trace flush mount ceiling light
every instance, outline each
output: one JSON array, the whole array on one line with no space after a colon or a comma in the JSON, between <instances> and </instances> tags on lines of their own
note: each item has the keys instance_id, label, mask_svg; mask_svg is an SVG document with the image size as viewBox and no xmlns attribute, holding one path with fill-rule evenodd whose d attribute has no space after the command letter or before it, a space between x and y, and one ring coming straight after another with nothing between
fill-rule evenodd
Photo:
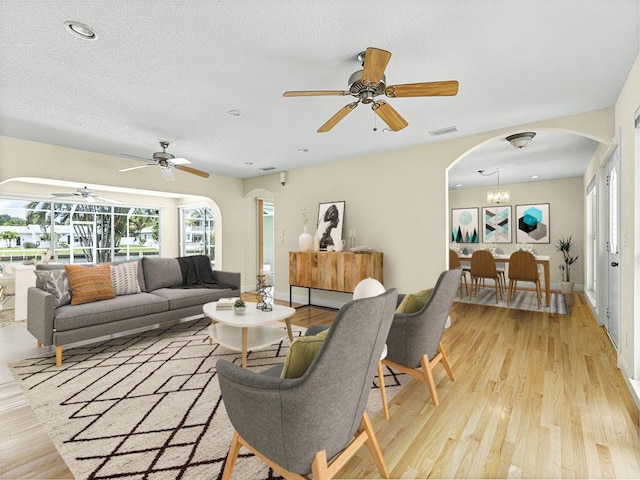
<instances>
[{"instance_id":1,"label":"flush mount ceiling light","mask_svg":"<svg viewBox=\"0 0 640 480\"><path fill-rule=\"evenodd\" d=\"M64 25L66 30L71 34L76 37L80 38L84 40L97 40L98 36L96 32L91 28L86 25L79 22L73 21L68 21L64 23Z\"/></svg>"},{"instance_id":2,"label":"flush mount ceiling light","mask_svg":"<svg viewBox=\"0 0 640 480\"><path fill-rule=\"evenodd\" d=\"M309 151L309 149L307 148L298 148L297 151L299 153L308 153Z\"/></svg>"},{"instance_id":3,"label":"flush mount ceiling light","mask_svg":"<svg viewBox=\"0 0 640 480\"><path fill-rule=\"evenodd\" d=\"M234 109L232 109L227 112L227 113L232 116L240 116L242 112L240 110Z\"/></svg>"},{"instance_id":4,"label":"flush mount ceiling light","mask_svg":"<svg viewBox=\"0 0 640 480\"><path fill-rule=\"evenodd\" d=\"M489 176L497 174L497 188L493 190L487 191L487 203L492 204L498 204L508 202L510 198L510 193L508 189L504 189L500 187L499 169L495 169L497 170L491 172L487 172L483 170L480 170L477 172L484 176Z\"/></svg>"},{"instance_id":5,"label":"flush mount ceiling light","mask_svg":"<svg viewBox=\"0 0 640 480\"><path fill-rule=\"evenodd\" d=\"M509 141L514 148L521 149L527 146L536 135L536 132L523 132L508 136L505 140Z\"/></svg>"}]
</instances>

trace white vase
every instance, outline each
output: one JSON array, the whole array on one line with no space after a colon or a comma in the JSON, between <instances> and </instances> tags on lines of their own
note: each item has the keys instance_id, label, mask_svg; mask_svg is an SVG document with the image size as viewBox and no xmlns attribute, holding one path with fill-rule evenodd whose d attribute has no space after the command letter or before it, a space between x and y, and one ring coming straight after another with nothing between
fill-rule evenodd
<instances>
[{"instance_id":1,"label":"white vase","mask_svg":"<svg viewBox=\"0 0 640 480\"><path fill-rule=\"evenodd\" d=\"M313 248L313 240L312 236L308 233L307 232L307 228L305 224L304 228L304 232L299 236L299 245L300 251L311 251Z\"/></svg>"},{"instance_id":2,"label":"white vase","mask_svg":"<svg viewBox=\"0 0 640 480\"><path fill-rule=\"evenodd\" d=\"M317 230L316 233L313 237L313 250L316 252L320 251L320 240Z\"/></svg>"}]
</instances>

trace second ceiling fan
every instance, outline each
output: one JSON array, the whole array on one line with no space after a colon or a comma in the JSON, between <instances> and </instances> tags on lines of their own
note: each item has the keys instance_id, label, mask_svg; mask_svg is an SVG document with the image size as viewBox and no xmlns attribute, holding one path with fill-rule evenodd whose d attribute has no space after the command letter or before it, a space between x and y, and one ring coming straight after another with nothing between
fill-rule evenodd
<instances>
[{"instance_id":1,"label":"second ceiling fan","mask_svg":"<svg viewBox=\"0 0 640 480\"><path fill-rule=\"evenodd\" d=\"M118 171L123 172L155 166L159 166L161 169L165 180L172 181L175 179L171 168L173 168L193 174L194 174L204 178L209 178L209 173L190 167L186 165L191 163L190 161L184 158L176 158L173 154L166 152L166 148L169 146L169 142L164 141L160 141L160 146L163 148L162 152L155 152L151 158L147 158L124 154L120 154L130 158L153 162L143 165L121 169Z\"/></svg>"},{"instance_id":2,"label":"second ceiling fan","mask_svg":"<svg viewBox=\"0 0 640 480\"><path fill-rule=\"evenodd\" d=\"M316 131L320 133L328 132L349 113L355 109L361 101L364 104L372 104L372 110L394 131L398 131L406 127L409 123L389 104L383 100L376 100L375 97L384 93L388 98L407 97L444 96L455 96L458 91L458 82L454 80L448 81L415 83L387 86L384 72L391 56L390 52L376 48L371 47L358 55L358 60L362 62L363 69L353 73L349 79L349 90L286 91L282 96L286 97L317 96L343 96L350 95L357 98L357 101L347 104Z\"/></svg>"}]
</instances>

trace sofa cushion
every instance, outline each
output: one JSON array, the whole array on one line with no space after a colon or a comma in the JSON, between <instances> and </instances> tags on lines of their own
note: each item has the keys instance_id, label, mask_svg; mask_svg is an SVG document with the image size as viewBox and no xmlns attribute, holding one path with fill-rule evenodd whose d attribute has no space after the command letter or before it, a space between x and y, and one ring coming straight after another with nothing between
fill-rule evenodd
<instances>
[{"instance_id":1,"label":"sofa cushion","mask_svg":"<svg viewBox=\"0 0 640 480\"><path fill-rule=\"evenodd\" d=\"M228 297L231 291L230 289L191 288L164 288L153 291L153 294L161 297L165 299L169 302L169 310L173 310L198 305L203 305L206 303L217 301L221 298Z\"/></svg>"},{"instance_id":2,"label":"sofa cushion","mask_svg":"<svg viewBox=\"0 0 640 480\"><path fill-rule=\"evenodd\" d=\"M143 260L141 257L140 259L112 262L111 265L121 265L129 263L137 263L138 280L139 286L141 292L147 292L144 276L143 266L142 264Z\"/></svg>"},{"instance_id":3,"label":"sofa cushion","mask_svg":"<svg viewBox=\"0 0 640 480\"><path fill-rule=\"evenodd\" d=\"M54 296L54 308L64 305L69 304L71 300L71 293L67 276L66 271L63 267L56 269L48 269L44 270L38 269L35 270L36 280L36 286L42 290L46 291Z\"/></svg>"},{"instance_id":4,"label":"sofa cushion","mask_svg":"<svg viewBox=\"0 0 640 480\"><path fill-rule=\"evenodd\" d=\"M56 310L55 323L55 331L66 331L93 325L98 325L130 318L163 312L168 310L168 301L156 295L145 293L126 295L113 298L74 306L70 305L60 307Z\"/></svg>"},{"instance_id":5,"label":"sofa cushion","mask_svg":"<svg viewBox=\"0 0 640 480\"><path fill-rule=\"evenodd\" d=\"M141 291L138 279L138 261L134 262L126 262L115 265L112 264L110 271L112 283L116 296L140 293Z\"/></svg>"},{"instance_id":6,"label":"sofa cushion","mask_svg":"<svg viewBox=\"0 0 640 480\"><path fill-rule=\"evenodd\" d=\"M146 287L148 293L161 288L166 288L182 284L182 274L179 263L177 259L157 258L149 258L145 257L142 262Z\"/></svg>"},{"instance_id":7,"label":"sofa cushion","mask_svg":"<svg viewBox=\"0 0 640 480\"><path fill-rule=\"evenodd\" d=\"M94 267L81 265L65 265L65 267L71 291L71 305L79 305L85 303L114 298L115 294L111 283L110 264L99 265Z\"/></svg>"}]
</instances>

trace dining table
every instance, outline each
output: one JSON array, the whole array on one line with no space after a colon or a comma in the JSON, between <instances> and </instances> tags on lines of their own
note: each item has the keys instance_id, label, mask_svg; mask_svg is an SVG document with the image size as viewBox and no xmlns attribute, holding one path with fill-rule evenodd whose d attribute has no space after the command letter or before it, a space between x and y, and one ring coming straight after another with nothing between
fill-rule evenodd
<instances>
[{"instance_id":1,"label":"dining table","mask_svg":"<svg viewBox=\"0 0 640 480\"><path fill-rule=\"evenodd\" d=\"M550 308L551 302L550 279L550 255L534 255L537 264L542 265L543 269L544 279L545 301L546 306ZM506 254L500 254L494 253L493 256L497 264L499 263L509 264L510 255ZM458 256L461 262L470 262L472 254L466 254L458 253Z\"/></svg>"}]
</instances>

